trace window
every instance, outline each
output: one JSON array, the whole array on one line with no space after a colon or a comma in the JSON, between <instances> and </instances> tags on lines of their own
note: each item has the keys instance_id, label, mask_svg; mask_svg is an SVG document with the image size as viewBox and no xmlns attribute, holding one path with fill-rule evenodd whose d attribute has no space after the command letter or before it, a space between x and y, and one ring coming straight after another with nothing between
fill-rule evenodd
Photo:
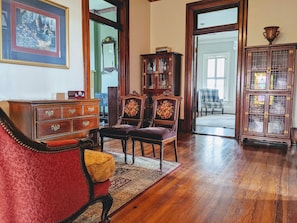
<instances>
[{"instance_id":1,"label":"window","mask_svg":"<svg viewBox=\"0 0 297 223\"><path fill-rule=\"evenodd\" d=\"M238 19L238 11L237 6L236 8L232 8L204 13L199 13L197 16L197 28L200 29L218 26L220 26L232 24L236 24Z\"/></svg>"},{"instance_id":2,"label":"window","mask_svg":"<svg viewBox=\"0 0 297 223\"><path fill-rule=\"evenodd\" d=\"M204 73L206 74L204 78L204 83L207 88L211 88L218 89L219 91L219 97L224 99L224 101L228 101L229 100L228 91L228 83L229 79L227 74L229 69L228 68L228 61L229 57L228 53L223 53L225 54L205 55L205 58L206 70Z\"/></svg>"}]
</instances>

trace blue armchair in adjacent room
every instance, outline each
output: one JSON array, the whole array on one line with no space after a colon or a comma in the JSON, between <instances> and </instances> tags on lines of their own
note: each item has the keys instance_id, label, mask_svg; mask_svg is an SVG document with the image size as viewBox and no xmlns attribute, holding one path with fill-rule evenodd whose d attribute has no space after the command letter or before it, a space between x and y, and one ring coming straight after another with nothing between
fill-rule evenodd
<instances>
[{"instance_id":1,"label":"blue armchair in adjacent room","mask_svg":"<svg viewBox=\"0 0 297 223\"><path fill-rule=\"evenodd\" d=\"M207 115L208 108L210 111L211 109L212 115L215 109L219 109L222 111L222 115L224 112L224 108L223 101L224 100L219 98L219 93L218 89L200 89L198 95L199 93L199 101L198 101L201 113L201 116L204 109L205 111L205 115Z\"/></svg>"}]
</instances>

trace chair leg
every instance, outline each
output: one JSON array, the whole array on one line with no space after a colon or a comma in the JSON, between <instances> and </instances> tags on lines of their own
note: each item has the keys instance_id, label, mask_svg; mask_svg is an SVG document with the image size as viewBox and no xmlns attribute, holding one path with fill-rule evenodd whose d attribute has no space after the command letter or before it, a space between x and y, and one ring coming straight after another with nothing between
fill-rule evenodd
<instances>
[{"instance_id":1,"label":"chair leg","mask_svg":"<svg viewBox=\"0 0 297 223\"><path fill-rule=\"evenodd\" d=\"M132 164L134 164L135 160L135 141L136 140L132 139Z\"/></svg>"},{"instance_id":2,"label":"chair leg","mask_svg":"<svg viewBox=\"0 0 297 223\"><path fill-rule=\"evenodd\" d=\"M143 142L140 142L141 148L142 157L143 156L145 156L144 151L144 149Z\"/></svg>"},{"instance_id":3,"label":"chair leg","mask_svg":"<svg viewBox=\"0 0 297 223\"><path fill-rule=\"evenodd\" d=\"M100 138L101 140L100 139L101 148L101 152L103 152L104 142L102 135Z\"/></svg>"},{"instance_id":4,"label":"chair leg","mask_svg":"<svg viewBox=\"0 0 297 223\"><path fill-rule=\"evenodd\" d=\"M127 140L121 140L122 148L125 158L124 157L125 160L126 165L127 163Z\"/></svg>"},{"instance_id":5,"label":"chair leg","mask_svg":"<svg viewBox=\"0 0 297 223\"><path fill-rule=\"evenodd\" d=\"M162 172L162 168L163 154L163 145L160 145L160 169Z\"/></svg>"},{"instance_id":6,"label":"chair leg","mask_svg":"<svg viewBox=\"0 0 297 223\"><path fill-rule=\"evenodd\" d=\"M175 161L178 162L178 158L177 147L177 140L175 140L174 143L174 147L175 157Z\"/></svg>"},{"instance_id":7,"label":"chair leg","mask_svg":"<svg viewBox=\"0 0 297 223\"><path fill-rule=\"evenodd\" d=\"M153 143L152 145L153 157L155 158L156 157L155 154L155 148Z\"/></svg>"},{"instance_id":8,"label":"chair leg","mask_svg":"<svg viewBox=\"0 0 297 223\"><path fill-rule=\"evenodd\" d=\"M101 220L100 223L109 223L110 221L109 216L108 218L108 213L112 205L113 201L113 199L109 193L108 195L104 196L104 198L102 200L103 208L101 216Z\"/></svg>"}]
</instances>

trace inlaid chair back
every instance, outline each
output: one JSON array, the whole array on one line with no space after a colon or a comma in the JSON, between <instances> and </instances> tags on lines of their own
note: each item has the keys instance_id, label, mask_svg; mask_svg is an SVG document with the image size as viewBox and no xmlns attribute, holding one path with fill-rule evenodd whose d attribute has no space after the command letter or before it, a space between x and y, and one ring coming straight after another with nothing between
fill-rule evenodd
<instances>
[{"instance_id":1,"label":"inlaid chair back","mask_svg":"<svg viewBox=\"0 0 297 223\"><path fill-rule=\"evenodd\" d=\"M121 114L116 124L117 125L102 128L99 130L101 141L101 151L105 150L104 149L104 137L116 139L120 139L122 144L122 148L125 155L125 162L127 162L127 141L129 138L129 131L137 129L142 126L144 117L144 109L145 105L146 95L141 95L134 90L131 94L121 97Z\"/></svg>"},{"instance_id":2,"label":"inlaid chair back","mask_svg":"<svg viewBox=\"0 0 297 223\"><path fill-rule=\"evenodd\" d=\"M153 115L152 122L151 126L157 127L158 126L166 127L171 129L176 132L178 125L179 111L180 103L179 96L170 95L167 91L166 93L158 96L154 96L153 99Z\"/></svg>"},{"instance_id":3,"label":"inlaid chair back","mask_svg":"<svg viewBox=\"0 0 297 223\"><path fill-rule=\"evenodd\" d=\"M140 128L143 122L144 114L144 105L146 97L145 95L140 95L136 92L132 92L132 94L125 96L121 97L122 105L121 103L122 112L120 117L117 123L117 125L124 125L126 124L135 126L138 128Z\"/></svg>"},{"instance_id":4,"label":"inlaid chair back","mask_svg":"<svg viewBox=\"0 0 297 223\"><path fill-rule=\"evenodd\" d=\"M144 156L143 142L152 144L153 152L154 157L155 155L155 150L154 145L156 144L160 146L160 169L162 169L163 151L164 145L169 143L174 142L175 160L178 161L177 148L177 135L178 129L179 113L180 105L182 97L173 95L170 91L165 91L163 94L153 97L153 113L152 120L149 126L145 128L140 128L136 130L132 130L130 133L132 140L132 144L133 160L134 162L135 146L135 142L138 141L140 142L142 153Z\"/></svg>"}]
</instances>

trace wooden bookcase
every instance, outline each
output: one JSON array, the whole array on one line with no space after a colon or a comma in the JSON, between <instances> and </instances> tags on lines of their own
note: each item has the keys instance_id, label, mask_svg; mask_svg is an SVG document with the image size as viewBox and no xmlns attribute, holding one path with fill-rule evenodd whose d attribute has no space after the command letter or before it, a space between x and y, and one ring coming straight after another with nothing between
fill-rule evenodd
<instances>
[{"instance_id":1,"label":"wooden bookcase","mask_svg":"<svg viewBox=\"0 0 297 223\"><path fill-rule=\"evenodd\" d=\"M158 95L162 93L166 90L170 90L174 95L180 95L180 89L181 67L181 54L173 52L164 52L166 53L147 54L141 55L141 59L142 85L143 83L142 93L147 95L146 107L145 112L145 119L150 119L152 112L152 98L154 95Z\"/></svg>"},{"instance_id":2,"label":"wooden bookcase","mask_svg":"<svg viewBox=\"0 0 297 223\"><path fill-rule=\"evenodd\" d=\"M290 148L291 144L290 133L292 125L292 112L294 88L295 59L296 49L296 44L289 44L287 45L274 45L254 47L250 47L246 48L245 67L244 92L244 98L242 118L243 127L241 137L242 142L246 139L252 139L264 141L286 143Z\"/></svg>"}]
</instances>

